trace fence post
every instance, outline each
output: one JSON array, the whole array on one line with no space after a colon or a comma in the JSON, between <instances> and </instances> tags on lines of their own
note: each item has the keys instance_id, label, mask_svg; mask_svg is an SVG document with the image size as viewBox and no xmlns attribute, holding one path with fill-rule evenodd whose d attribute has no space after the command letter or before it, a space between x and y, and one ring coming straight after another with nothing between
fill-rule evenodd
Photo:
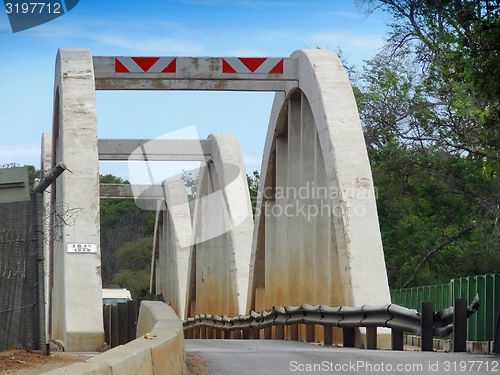
<instances>
[{"instance_id":1,"label":"fence post","mask_svg":"<svg viewBox=\"0 0 500 375\"><path fill-rule=\"evenodd\" d=\"M119 345L123 345L127 343L128 335L128 307L127 303L117 303L118 315L118 343Z\"/></svg>"},{"instance_id":2,"label":"fence post","mask_svg":"<svg viewBox=\"0 0 500 375\"><path fill-rule=\"evenodd\" d=\"M133 300L129 301L127 301L127 308L128 312L127 317L128 317L127 324L127 342L133 341L136 337L137 315L136 313L137 309L136 305L137 301Z\"/></svg>"},{"instance_id":3,"label":"fence post","mask_svg":"<svg viewBox=\"0 0 500 375\"><path fill-rule=\"evenodd\" d=\"M118 307L116 304L112 304L114 305L111 305L111 340L110 347L113 348L119 345L119 338L118 333L119 329L118 320Z\"/></svg>"},{"instance_id":4,"label":"fence post","mask_svg":"<svg viewBox=\"0 0 500 375\"><path fill-rule=\"evenodd\" d=\"M455 298L454 303L453 326L453 352L466 352L467 328L467 300Z\"/></svg>"},{"instance_id":5,"label":"fence post","mask_svg":"<svg viewBox=\"0 0 500 375\"><path fill-rule=\"evenodd\" d=\"M498 313L497 317L498 316L496 324L496 334L495 334L493 350L492 351L497 354L500 354L500 308L499 306Z\"/></svg>"},{"instance_id":6,"label":"fence post","mask_svg":"<svg viewBox=\"0 0 500 375\"><path fill-rule=\"evenodd\" d=\"M111 309L111 305L107 304L103 306L103 316L105 340L106 344L110 346L111 348L111 322L112 318Z\"/></svg>"},{"instance_id":7,"label":"fence post","mask_svg":"<svg viewBox=\"0 0 500 375\"><path fill-rule=\"evenodd\" d=\"M421 302L421 351L433 351L433 314L434 316L433 307L433 302Z\"/></svg>"}]
</instances>

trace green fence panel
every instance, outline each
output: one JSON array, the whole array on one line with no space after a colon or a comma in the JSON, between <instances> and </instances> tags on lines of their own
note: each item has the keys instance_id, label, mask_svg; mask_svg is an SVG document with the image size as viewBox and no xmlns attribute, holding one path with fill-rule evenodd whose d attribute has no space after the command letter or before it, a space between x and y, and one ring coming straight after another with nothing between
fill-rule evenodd
<instances>
[{"instance_id":1,"label":"green fence panel","mask_svg":"<svg viewBox=\"0 0 500 375\"><path fill-rule=\"evenodd\" d=\"M485 330L486 318L486 311L485 305L476 312L477 318L477 330L476 328L477 335L476 339L479 341L485 341L486 334ZM483 304L487 301L485 300L486 296L486 275L480 275L476 277L476 292L479 296L480 300L482 300ZM476 294L470 296L470 300L467 302L471 303Z\"/></svg>"},{"instance_id":2,"label":"green fence panel","mask_svg":"<svg viewBox=\"0 0 500 375\"><path fill-rule=\"evenodd\" d=\"M496 327L499 317L498 315L500 306L500 274L494 274L493 279L493 315L494 317L493 322L492 337L495 337L495 331Z\"/></svg>"},{"instance_id":3,"label":"green fence panel","mask_svg":"<svg viewBox=\"0 0 500 375\"><path fill-rule=\"evenodd\" d=\"M489 274L451 279L450 283L419 287L415 287L395 290L391 291L392 302L406 307L420 311L422 301L429 301L433 302L435 312L453 306L454 298L465 298L469 305L477 293L479 296L480 302L480 306L477 312L468 319L468 332L467 339L471 341L490 341L494 340L500 305L500 274Z\"/></svg>"},{"instance_id":4,"label":"green fence panel","mask_svg":"<svg viewBox=\"0 0 500 375\"><path fill-rule=\"evenodd\" d=\"M468 340L473 341L478 341L478 320L479 314L476 313L469 317L468 322ZM472 276L470 277L466 277L468 285L466 296L461 298L465 298L467 300L467 304L469 304L477 293L477 277Z\"/></svg>"},{"instance_id":5,"label":"green fence panel","mask_svg":"<svg viewBox=\"0 0 500 375\"><path fill-rule=\"evenodd\" d=\"M483 305L485 312L484 314L485 318L485 340L490 341L494 340L494 333L495 328L494 321L495 323L494 314L494 275L485 275L485 296L483 300ZM481 295L480 298L481 301Z\"/></svg>"}]
</instances>

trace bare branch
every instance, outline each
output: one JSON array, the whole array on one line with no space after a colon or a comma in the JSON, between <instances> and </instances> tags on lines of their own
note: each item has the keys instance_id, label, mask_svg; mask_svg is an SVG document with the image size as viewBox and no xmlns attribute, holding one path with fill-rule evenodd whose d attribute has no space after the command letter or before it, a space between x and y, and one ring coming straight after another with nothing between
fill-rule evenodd
<instances>
[{"instance_id":1,"label":"bare branch","mask_svg":"<svg viewBox=\"0 0 500 375\"><path fill-rule=\"evenodd\" d=\"M435 254L439 251L446 246L459 238L466 233L473 229L477 225L470 225L467 227L463 228L453 236L449 238L444 241L439 245L427 253L424 257L419 263L414 270L412 276L401 288L405 288L414 281L419 271L424 264Z\"/></svg>"}]
</instances>

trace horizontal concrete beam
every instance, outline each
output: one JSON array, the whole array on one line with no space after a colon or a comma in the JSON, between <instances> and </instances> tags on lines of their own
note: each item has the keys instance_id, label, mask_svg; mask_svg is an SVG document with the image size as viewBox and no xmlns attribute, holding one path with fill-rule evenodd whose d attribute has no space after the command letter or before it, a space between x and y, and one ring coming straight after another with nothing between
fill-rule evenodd
<instances>
[{"instance_id":1,"label":"horizontal concrete beam","mask_svg":"<svg viewBox=\"0 0 500 375\"><path fill-rule=\"evenodd\" d=\"M95 81L106 79L164 79L191 80L195 79L204 80L260 80L283 81L298 80L298 58L292 58L271 57L253 58L221 57L141 57L119 56L93 56Z\"/></svg>"},{"instance_id":2,"label":"horizontal concrete beam","mask_svg":"<svg viewBox=\"0 0 500 375\"><path fill-rule=\"evenodd\" d=\"M98 139L98 146L99 160L108 161L126 160L131 161L205 161L211 158L211 140L198 140L194 139L184 140L158 139Z\"/></svg>"},{"instance_id":3,"label":"horizontal concrete beam","mask_svg":"<svg viewBox=\"0 0 500 375\"><path fill-rule=\"evenodd\" d=\"M134 199L134 195L131 184L110 184L106 183L104 184L100 184L100 199ZM155 200L164 199L163 187L161 184L157 185L137 185L137 184L133 187L139 191L144 191L148 189L147 193L147 197L140 197L146 199L150 199Z\"/></svg>"},{"instance_id":4,"label":"horizontal concrete beam","mask_svg":"<svg viewBox=\"0 0 500 375\"><path fill-rule=\"evenodd\" d=\"M130 79L116 78L114 79L96 79L96 90L196 90L219 91L241 91L264 92L271 92L286 91L298 86L298 81L284 81L262 80L190 80L168 79L155 79L151 78L135 79Z\"/></svg>"}]
</instances>

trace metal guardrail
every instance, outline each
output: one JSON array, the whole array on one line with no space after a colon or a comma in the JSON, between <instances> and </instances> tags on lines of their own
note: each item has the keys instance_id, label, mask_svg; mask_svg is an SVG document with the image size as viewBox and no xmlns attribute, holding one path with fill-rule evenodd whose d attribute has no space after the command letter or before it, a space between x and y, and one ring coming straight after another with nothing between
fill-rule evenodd
<instances>
[{"instance_id":1,"label":"metal guardrail","mask_svg":"<svg viewBox=\"0 0 500 375\"><path fill-rule=\"evenodd\" d=\"M241 333L246 338L259 338L259 331L274 326L290 326L299 324L312 325L321 325L325 327L336 327L344 329L344 347L346 340L346 331L353 335L356 327L375 327L375 335L377 327L386 327L401 333L400 337L402 343L402 331L411 332L417 335L421 335L425 332L432 332L432 336L447 336L453 331L455 314L453 306L434 313L431 320L424 320L422 314L415 310L394 304L389 304L381 306L374 306L364 305L360 307L331 307L324 305L315 305L302 304L298 306L290 306L282 307L273 305L272 310L268 312L257 313L252 311L249 315L241 315L231 318L224 316L205 314L200 314L183 322L185 334L188 338L191 331L199 328L208 328L215 329L216 337L220 337L220 331L234 333L232 338L239 338ZM479 298L477 294L472 303L461 314L469 318L479 307ZM204 329L201 333L201 338L213 338L213 330L208 331ZM431 321L433 326L425 326L424 321Z\"/></svg>"}]
</instances>

